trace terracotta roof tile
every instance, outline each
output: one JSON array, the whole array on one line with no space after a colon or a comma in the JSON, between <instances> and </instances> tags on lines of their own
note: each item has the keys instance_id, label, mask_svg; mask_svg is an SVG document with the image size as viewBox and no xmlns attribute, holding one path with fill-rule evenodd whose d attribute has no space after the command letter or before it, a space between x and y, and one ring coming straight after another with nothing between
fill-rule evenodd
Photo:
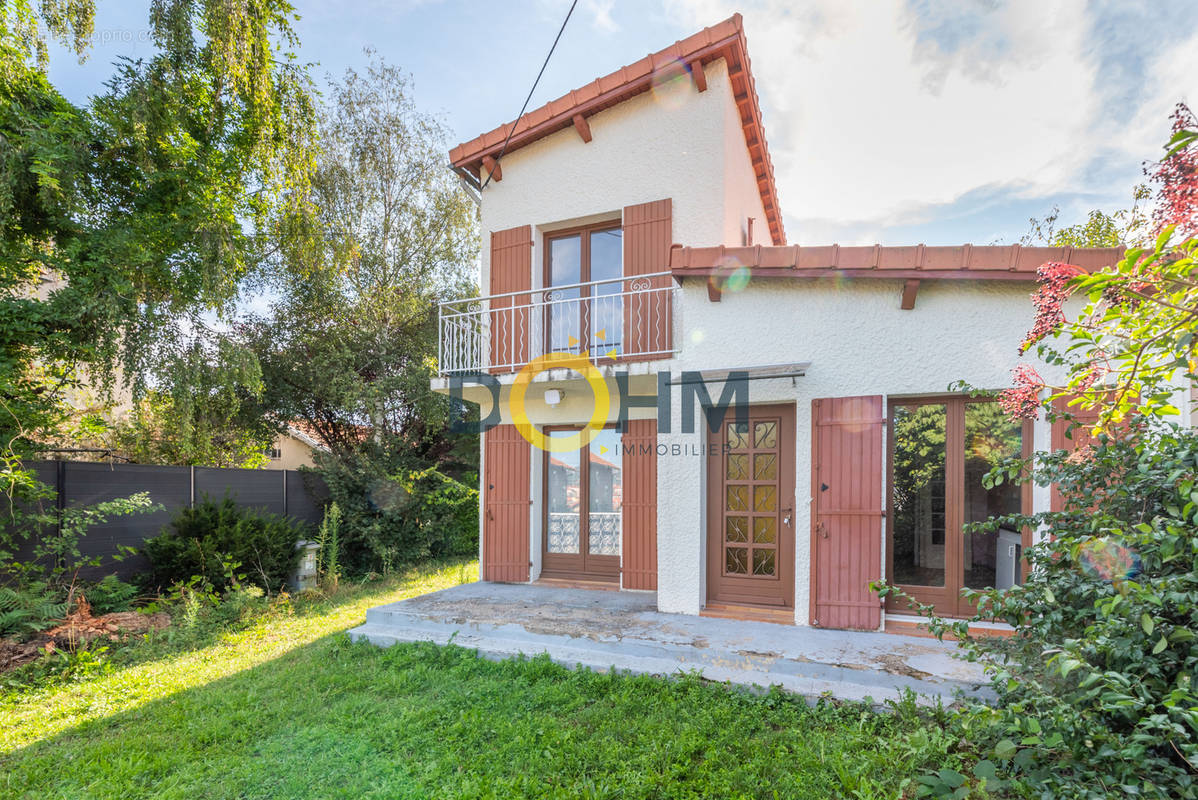
<instances>
[{"instance_id":1,"label":"terracotta roof tile","mask_svg":"<svg viewBox=\"0 0 1198 800\"><path fill-rule=\"evenodd\" d=\"M737 15L698 32L525 114L520 120L507 148L510 152L572 125L574 114L590 115L614 106L650 89L655 69L686 69L690 62L698 60L702 65L723 58L728 66L746 145L749 150L772 241L776 246L785 244L785 233L778 201L773 169L762 124L760 106L751 71L741 15ZM449 153L452 164L479 176L483 156L497 156L508 134L510 123L452 148Z\"/></svg>"},{"instance_id":2,"label":"terracotta roof tile","mask_svg":"<svg viewBox=\"0 0 1198 800\"><path fill-rule=\"evenodd\" d=\"M1066 262L1093 271L1111 266L1123 257L1124 248L1025 247L1020 245L986 246L963 245L957 246L843 246L835 245L820 246L686 247L675 245L671 248L669 267L677 277L717 274L743 266L754 270L762 277L809 277L849 275L856 277L891 277L895 276L1033 280L1040 265L1054 261Z\"/></svg>"}]
</instances>

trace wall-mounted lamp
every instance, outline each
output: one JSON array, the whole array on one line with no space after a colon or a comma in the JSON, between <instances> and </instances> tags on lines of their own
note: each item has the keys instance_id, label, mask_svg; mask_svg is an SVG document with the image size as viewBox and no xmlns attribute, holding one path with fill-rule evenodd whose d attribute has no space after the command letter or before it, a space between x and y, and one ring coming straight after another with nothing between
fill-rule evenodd
<instances>
[{"instance_id":1,"label":"wall-mounted lamp","mask_svg":"<svg viewBox=\"0 0 1198 800\"><path fill-rule=\"evenodd\" d=\"M546 405L555 406L561 403L566 393L558 389L547 389L544 393L543 398Z\"/></svg>"}]
</instances>

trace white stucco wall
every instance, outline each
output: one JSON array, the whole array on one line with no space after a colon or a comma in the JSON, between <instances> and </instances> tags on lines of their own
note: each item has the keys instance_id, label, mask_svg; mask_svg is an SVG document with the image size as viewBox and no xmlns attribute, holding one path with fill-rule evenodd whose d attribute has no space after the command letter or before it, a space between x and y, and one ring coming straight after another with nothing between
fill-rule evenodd
<instances>
[{"instance_id":1,"label":"white stucco wall","mask_svg":"<svg viewBox=\"0 0 1198 800\"><path fill-rule=\"evenodd\" d=\"M797 623L806 625L809 619L811 402L815 398L881 394L891 396L944 393L953 381L964 380L975 386L1001 388L1010 384L1010 371L1019 360L1015 349L1033 320L1028 284L972 281L924 281L914 310L899 309L902 281L862 280L844 285L832 280L762 280L740 293L724 293L722 303L709 303L702 280L690 279L681 291L686 323L683 350L671 366L674 371L811 361L805 377L750 381L750 403L796 403L795 594ZM705 547L704 458L693 456L659 458L658 599L662 611L696 614L705 602ZM706 428L697 422L696 433L661 435L660 442L692 449L701 446ZM1036 447L1047 446L1047 426L1041 423L1034 429ZM673 396L675 431L680 429L680 393ZM1047 507L1047 492L1033 494L1037 508ZM1052 369L1040 366L1041 375L1052 379Z\"/></svg>"},{"instance_id":2,"label":"white stucco wall","mask_svg":"<svg viewBox=\"0 0 1198 800\"><path fill-rule=\"evenodd\" d=\"M671 198L673 206L673 240L690 246L741 245L743 217L758 216L757 226L766 225L723 59L705 65L708 89L700 94L689 79L677 79L588 118L593 140L585 144L572 127L503 156L501 181L492 181L483 192L480 210L482 241L482 283L484 294L489 286L489 233L528 224L539 234L556 228L618 217L624 206ZM534 242L534 285L539 285L542 265L540 235Z\"/></svg>"},{"instance_id":3,"label":"white stucco wall","mask_svg":"<svg viewBox=\"0 0 1198 800\"><path fill-rule=\"evenodd\" d=\"M726 104L724 116L724 151L723 170L725 187L724 200L724 224L722 242L727 245L746 245L747 218L754 218L753 244L773 245L756 177L745 141L740 115L734 103Z\"/></svg>"}]
</instances>

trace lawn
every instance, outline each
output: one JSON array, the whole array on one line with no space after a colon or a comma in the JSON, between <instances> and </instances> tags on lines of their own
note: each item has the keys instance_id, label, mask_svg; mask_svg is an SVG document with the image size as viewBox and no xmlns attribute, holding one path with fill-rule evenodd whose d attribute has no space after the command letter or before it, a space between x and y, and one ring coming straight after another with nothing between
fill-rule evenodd
<instances>
[{"instance_id":1,"label":"lawn","mask_svg":"<svg viewBox=\"0 0 1198 800\"><path fill-rule=\"evenodd\" d=\"M351 644L343 631L360 622L369 606L475 579L476 564L456 562L428 567L318 601L277 607L242 629L186 645L163 637L120 652L110 672L38 689L9 690L0 700L0 797L302 798L477 797L892 797L927 765L941 766L948 744L938 725L919 717L912 707L881 715L864 707L823 704L816 708L776 692L757 695L691 678L672 680L569 671L540 658L494 664L460 648L416 645L384 649Z\"/></svg>"}]
</instances>

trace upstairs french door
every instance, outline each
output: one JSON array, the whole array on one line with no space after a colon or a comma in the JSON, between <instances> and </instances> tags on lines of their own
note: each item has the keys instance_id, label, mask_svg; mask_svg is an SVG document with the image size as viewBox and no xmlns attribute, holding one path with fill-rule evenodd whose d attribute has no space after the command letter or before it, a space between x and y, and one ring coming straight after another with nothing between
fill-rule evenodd
<instances>
[{"instance_id":1,"label":"upstairs french door","mask_svg":"<svg viewBox=\"0 0 1198 800\"><path fill-rule=\"evenodd\" d=\"M995 402L958 396L891 401L889 408L888 580L921 602L932 604L938 613L950 616L969 616L976 609L961 597L962 588L1005 588L1022 581L1022 550L1026 543L1026 532L1003 528L995 532L965 532L965 525L1009 514L1030 513L1030 487L1006 482L986 489L982 477L1005 458L1030 454L1031 425L1010 421ZM887 608L893 611L908 611L906 603L890 599Z\"/></svg>"},{"instance_id":2,"label":"upstairs french door","mask_svg":"<svg viewBox=\"0 0 1198 800\"><path fill-rule=\"evenodd\" d=\"M546 298L546 345L548 352L565 352L585 355L594 360L622 353L624 349L623 334L624 321L622 288L623 252L622 229L617 221L546 235L545 284L548 290Z\"/></svg>"}]
</instances>

